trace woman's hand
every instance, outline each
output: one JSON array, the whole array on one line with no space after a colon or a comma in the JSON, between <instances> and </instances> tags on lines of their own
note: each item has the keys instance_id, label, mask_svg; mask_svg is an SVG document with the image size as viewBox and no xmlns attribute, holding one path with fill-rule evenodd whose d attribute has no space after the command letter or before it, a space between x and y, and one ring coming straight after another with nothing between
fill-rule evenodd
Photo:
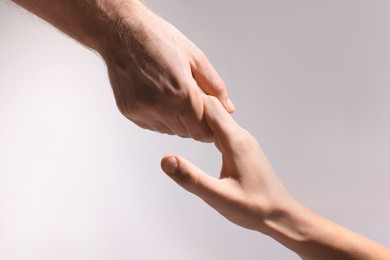
<instances>
[{"instance_id":1,"label":"woman's hand","mask_svg":"<svg viewBox=\"0 0 390 260\"><path fill-rule=\"evenodd\" d=\"M222 154L222 167L219 179L210 176L186 160L176 155L169 155L164 157L161 162L163 170L176 182L185 189L198 196L225 217L234 223L243 227L259 231L268 235L298 254L304 259L320 260L351 259L371 260L390 259L390 250L377 243L332 222L322 217L301 205L290 196L270 165L255 139L245 130L240 127L225 110L217 99L213 97L204 97L206 121L215 135L215 143Z\"/></svg>"},{"instance_id":2,"label":"woman's hand","mask_svg":"<svg viewBox=\"0 0 390 260\"><path fill-rule=\"evenodd\" d=\"M162 168L171 178L185 189L198 196L232 222L243 227L267 233L265 222L269 219L290 207L294 202L282 184L270 165L254 137L236 123L216 98L208 96L204 100L206 121L214 133L216 145L222 154L222 167L219 180L210 176L186 160L176 155L165 156L162 160Z\"/></svg>"}]
</instances>

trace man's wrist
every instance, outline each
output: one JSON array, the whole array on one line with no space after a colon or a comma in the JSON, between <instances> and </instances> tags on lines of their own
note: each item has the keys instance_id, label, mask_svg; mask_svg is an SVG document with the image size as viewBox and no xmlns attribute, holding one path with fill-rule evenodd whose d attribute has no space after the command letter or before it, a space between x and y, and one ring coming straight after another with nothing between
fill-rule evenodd
<instances>
[{"instance_id":1,"label":"man's wrist","mask_svg":"<svg viewBox=\"0 0 390 260\"><path fill-rule=\"evenodd\" d=\"M137 27L144 17L142 13L148 10L139 0L64 0L60 1L40 0L35 1L25 0L12 0L12 1L33 13L48 22L79 42L103 55L109 48L113 48L114 43L118 44L120 40L117 36L125 30L130 31Z\"/></svg>"},{"instance_id":2,"label":"man's wrist","mask_svg":"<svg viewBox=\"0 0 390 260\"><path fill-rule=\"evenodd\" d=\"M115 1L103 0L94 1L95 7L94 6L95 11L93 19L88 19L96 21L94 28L90 28L90 33L86 34L90 37L91 46L88 46L99 52L104 57L119 49L124 44L123 40L127 36L131 35L131 31L136 25L136 21L140 15L140 9L143 5L137 0Z\"/></svg>"},{"instance_id":3,"label":"man's wrist","mask_svg":"<svg viewBox=\"0 0 390 260\"><path fill-rule=\"evenodd\" d=\"M126 1L102 1L102 11L106 17L103 27L95 38L95 50L100 53L103 58L107 61L114 61L117 63L124 61L128 62L133 54L133 52L141 42L145 40L145 28L149 26L149 23L154 14L142 3L138 0L130 0Z\"/></svg>"}]
</instances>

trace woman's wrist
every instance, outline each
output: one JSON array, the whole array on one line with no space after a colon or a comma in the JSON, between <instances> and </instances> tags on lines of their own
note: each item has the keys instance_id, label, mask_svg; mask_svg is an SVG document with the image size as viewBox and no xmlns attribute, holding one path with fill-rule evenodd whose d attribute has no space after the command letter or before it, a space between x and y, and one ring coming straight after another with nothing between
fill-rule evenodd
<instances>
[{"instance_id":1,"label":"woman's wrist","mask_svg":"<svg viewBox=\"0 0 390 260\"><path fill-rule=\"evenodd\" d=\"M302 259L309 260L313 259L317 260L340 259L389 259L390 250L375 242L360 235L337 224L319 215L307 208L297 202L293 201L281 210L276 211L264 220L264 230L260 230L299 255Z\"/></svg>"},{"instance_id":2,"label":"woman's wrist","mask_svg":"<svg viewBox=\"0 0 390 260\"><path fill-rule=\"evenodd\" d=\"M295 200L291 199L292 200L284 204L285 206L269 215L264 221L264 230L263 232L299 255L303 258L312 254L311 251L321 244L321 228L326 228L326 226L319 227L324 224L324 219L309 209L305 207Z\"/></svg>"},{"instance_id":3,"label":"woman's wrist","mask_svg":"<svg viewBox=\"0 0 390 260\"><path fill-rule=\"evenodd\" d=\"M262 227L261 232L277 240L282 243L287 243L292 245L296 242L302 241L306 239L306 235L304 227L307 221L307 209L293 199L289 199L289 201L284 203L284 205L274 210L264 218Z\"/></svg>"}]
</instances>

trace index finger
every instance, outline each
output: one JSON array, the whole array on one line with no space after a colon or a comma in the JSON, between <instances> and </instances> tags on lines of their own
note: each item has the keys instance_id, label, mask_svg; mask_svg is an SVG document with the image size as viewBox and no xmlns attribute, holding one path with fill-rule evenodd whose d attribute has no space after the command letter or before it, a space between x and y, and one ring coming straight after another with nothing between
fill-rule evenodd
<instances>
[{"instance_id":1,"label":"index finger","mask_svg":"<svg viewBox=\"0 0 390 260\"><path fill-rule=\"evenodd\" d=\"M236 122L232 117L226 110L218 99L212 96L205 96L204 99L205 113L205 117L208 125L213 132L215 137L216 137L222 142L231 138L240 131L243 130Z\"/></svg>"}]
</instances>

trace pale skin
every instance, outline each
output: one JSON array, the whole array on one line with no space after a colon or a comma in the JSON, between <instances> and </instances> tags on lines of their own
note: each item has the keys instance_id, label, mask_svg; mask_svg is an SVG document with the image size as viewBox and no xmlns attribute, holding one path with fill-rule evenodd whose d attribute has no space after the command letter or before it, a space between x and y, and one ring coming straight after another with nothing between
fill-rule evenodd
<instances>
[{"instance_id":1,"label":"pale skin","mask_svg":"<svg viewBox=\"0 0 390 260\"><path fill-rule=\"evenodd\" d=\"M186 190L198 196L222 215L232 222L242 227L258 231L271 237L298 254L302 259L319 260L351 259L372 260L390 259L390 250L379 244L352 231L338 225L320 216L302 205L292 198L277 176L254 137L238 125L215 97L205 97L205 116L208 124L214 133L216 146L222 154L222 167L219 179L211 177L190 162L177 155L168 155L163 158L161 164L163 170L176 182Z\"/></svg>"},{"instance_id":2,"label":"pale skin","mask_svg":"<svg viewBox=\"0 0 390 260\"><path fill-rule=\"evenodd\" d=\"M232 222L243 227L261 232L275 239L298 254L304 259L390 259L390 250L368 239L342 227L316 214L299 203L291 197L273 170L255 139L245 130L238 126L230 115L235 109L229 98L225 85L204 54L189 40L170 24L156 15L137 0L13 0L14 2L42 18L81 43L99 53L106 63L117 105L122 114L139 126L153 131L187 137L206 142L214 142L222 153L223 165L219 179L211 177L189 162L176 155L168 155L162 159L162 168L171 178L184 188L198 196Z\"/></svg>"},{"instance_id":3,"label":"pale skin","mask_svg":"<svg viewBox=\"0 0 390 260\"><path fill-rule=\"evenodd\" d=\"M12 0L14 2L42 18L81 43L99 53L106 63L117 106L122 114L140 127L162 133L184 137L189 137L199 141L212 142L213 137L204 117L202 96L206 94L216 96L224 106L231 114L236 109L229 98L224 82L210 63L204 53L200 50L176 28L155 14L138 0Z\"/></svg>"}]
</instances>

